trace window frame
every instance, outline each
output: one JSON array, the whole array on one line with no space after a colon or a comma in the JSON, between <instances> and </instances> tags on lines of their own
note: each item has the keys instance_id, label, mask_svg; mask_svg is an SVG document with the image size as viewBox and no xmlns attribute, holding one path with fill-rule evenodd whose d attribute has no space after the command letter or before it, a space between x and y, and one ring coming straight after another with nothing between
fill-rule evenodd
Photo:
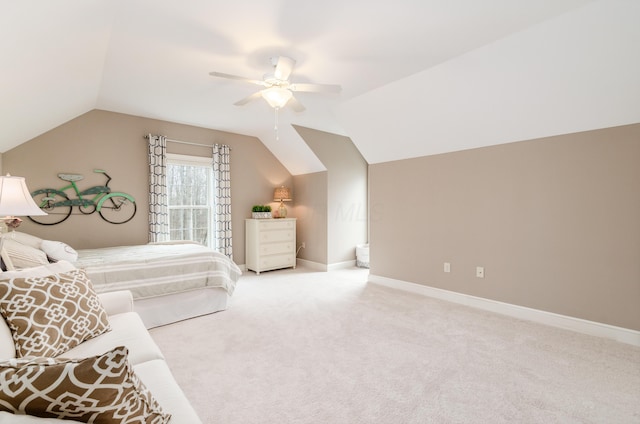
<instances>
[{"instance_id":1,"label":"window frame","mask_svg":"<svg viewBox=\"0 0 640 424\"><path fill-rule=\"evenodd\" d=\"M167 161L167 166L172 165L180 165L191 166L208 167L210 171L208 179L208 189L209 197L207 206L193 205L190 207L193 209L206 209L209 211L208 216L208 230L207 241L208 247L214 247L215 242L214 238L215 232L215 203L212 157L199 156L171 153L167 153L166 157ZM171 209L185 209L184 205L172 207L169 203L171 197L167 195L167 209L170 215ZM171 219L168 219L168 225L169 237L170 241L182 241L180 240L171 240ZM168 186L169 182L167 179L167 190L170 190Z\"/></svg>"}]
</instances>

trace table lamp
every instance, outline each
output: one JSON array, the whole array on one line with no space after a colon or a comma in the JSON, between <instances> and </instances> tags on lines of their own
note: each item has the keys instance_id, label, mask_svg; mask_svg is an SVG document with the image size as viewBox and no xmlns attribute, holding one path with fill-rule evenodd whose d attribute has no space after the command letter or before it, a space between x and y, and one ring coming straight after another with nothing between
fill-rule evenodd
<instances>
[{"instance_id":1,"label":"table lamp","mask_svg":"<svg viewBox=\"0 0 640 424\"><path fill-rule=\"evenodd\" d=\"M5 176L0 176L0 218L9 228L14 229L22 222L17 216L25 216L48 215L37 206L30 193L26 185L24 177L11 176L8 174ZM2 241L2 247L0 247L0 255L5 262L7 268L12 268L11 263L5 250Z\"/></svg>"},{"instance_id":2,"label":"table lamp","mask_svg":"<svg viewBox=\"0 0 640 424\"><path fill-rule=\"evenodd\" d=\"M282 187L277 187L274 191L274 201L280 201L280 205L278 210L278 214L279 218L285 218L287 215L287 210L283 202L292 200L290 190L288 187L280 186Z\"/></svg>"}]
</instances>

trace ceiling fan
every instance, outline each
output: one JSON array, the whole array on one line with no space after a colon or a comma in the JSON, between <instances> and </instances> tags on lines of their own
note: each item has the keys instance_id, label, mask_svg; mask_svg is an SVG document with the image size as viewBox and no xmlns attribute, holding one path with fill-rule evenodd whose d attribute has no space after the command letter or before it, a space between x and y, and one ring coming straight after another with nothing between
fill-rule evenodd
<instances>
[{"instance_id":1,"label":"ceiling fan","mask_svg":"<svg viewBox=\"0 0 640 424\"><path fill-rule=\"evenodd\" d=\"M293 92L332 93L339 93L341 89L340 85L326 84L292 83L289 79L296 61L292 59L284 56L271 57L271 63L274 68L273 72L265 74L262 80L257 80L219 72L209 72L212 76L242 81L265 87L257 92L234 103L234 105L240 106L244 105L253 100L262 97L276 110L282 108L287 104L295 111L300 112L305 110L305 107L293 96Z\"/></svg>"}]
</instances>

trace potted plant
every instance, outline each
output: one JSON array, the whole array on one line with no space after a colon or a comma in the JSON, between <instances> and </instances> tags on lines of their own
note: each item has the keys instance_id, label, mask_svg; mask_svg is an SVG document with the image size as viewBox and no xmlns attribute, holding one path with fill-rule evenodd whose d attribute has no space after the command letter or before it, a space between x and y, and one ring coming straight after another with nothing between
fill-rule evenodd
<instances>
[{"instance_id":1,"label":"potted plant","mask_svg":"<svg viewBox=\"0 0 640 424\"><path fill-rule=\"evenodd\" d=\"M252 208L252 218L257 219L259 219L272 218L271 207L270 205L254 205Z\"/></svg>"}]
</instances>

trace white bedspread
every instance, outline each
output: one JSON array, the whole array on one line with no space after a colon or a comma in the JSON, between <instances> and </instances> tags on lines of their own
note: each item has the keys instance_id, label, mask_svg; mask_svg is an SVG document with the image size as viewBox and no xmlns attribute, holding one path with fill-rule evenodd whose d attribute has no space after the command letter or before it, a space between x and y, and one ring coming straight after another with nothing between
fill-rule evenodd
<instances>
[{"instance_id":1,"label":"white bedspread","mask_svg":"<svg viewBox=\"0 0 640 424\"><path fill-rule=\"evenodd\" d=\"M85 270L98 293L126 289L131 291L135 299L140 299L210 287L222 287L231 295L242 272L236 264L226 256L199 244L191 243L160 243L154 244L78 250L78 259L74 265Z\"/></svg>"}]
</instances>

